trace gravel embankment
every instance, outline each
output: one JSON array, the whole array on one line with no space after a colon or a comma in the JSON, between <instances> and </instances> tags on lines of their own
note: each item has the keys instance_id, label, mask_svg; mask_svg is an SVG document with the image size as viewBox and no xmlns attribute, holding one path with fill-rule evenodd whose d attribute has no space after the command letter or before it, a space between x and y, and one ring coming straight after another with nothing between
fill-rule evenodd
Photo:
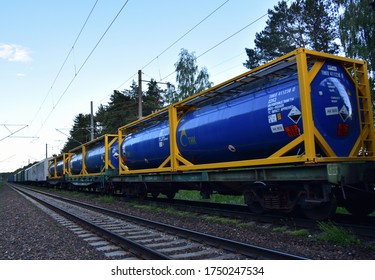
<instances>
[{"instance_id":1,"label":"gravel embankment","mask_svg":"<svg viewBox=\"0 0 375 280\"><path fill-rule=\"evenodd\" d=\"M0 188L0 260L76 260L81 259L85 260L96 259L104 259L105 257L86 242L71 231L60 224L23 197L7 186L4 186Z\"/></svg>"},{"instance_id":2,"label":"gravel embankment","mask_svg":"<svg viewBox=\"0 0 375 280\"><path fill-rule=\"evenodd\" d=\"M314 259L364 259L371 260L375 259L375 241L362 239L360 245L340 245L318 239L314 232L309 236L294 236L287 233L273 231L270 225L240 225L224 222L210 222L202 217L180 214L176 211L165 211L145 208L134 207L125 202L104 203L86 198L80 198L74 197L74 199L93 203L122 212L171 224L215 235L233 239L255 245L262 246ZM3 187L0 191L0 259L103 259L104 257L67 229L60 225L25 199L7 187Z\"/></svg>"}]
</instances>

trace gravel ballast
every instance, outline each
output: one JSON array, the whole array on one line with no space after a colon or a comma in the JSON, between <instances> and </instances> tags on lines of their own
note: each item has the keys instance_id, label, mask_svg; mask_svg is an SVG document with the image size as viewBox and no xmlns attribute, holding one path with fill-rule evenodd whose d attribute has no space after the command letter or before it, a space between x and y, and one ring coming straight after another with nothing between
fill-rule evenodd
<instances>
[{"instance_id":1,"label":"gravel ballast","mask_svg":"<svg viewBox=\"0 0 375 280\"><path fill-rule=\"evenodd\" d=\"M104 255L96 250L86 242L71 231L60 224L25 198L7 186L0 187L0 260L76 260L81 259L85 260L96 259L105 259Z\"/></svg>"},{"instance_id":2,"label":"gravel ballast","mask_svg":"<svg viewBox=\"0 0 375 280\"><path fill-rule=\"evenodd\" d=\"M366 240L362 238L359 245L341 245L326 241L319 240L314 234L307 236L296 236L283 232L273 231L270 225L248 225L209 221L202 217L178 213L178 211L166 211L151 209L143 207L135 207L131 204L119 201L112 203L104 203L86 198L81 198L74 197L74 199L93 203L122 212L203 232L214 235L232 239L255 245L262 246L313 259L350 260L358 259L375 260L375 240ZM69 260L80 259L88 260L93 259L105 259L104 255L97 251L86 242L64 227L23 197L5 185L0 190L0 259L65 259Z\"/></svg>"}]
</instances>

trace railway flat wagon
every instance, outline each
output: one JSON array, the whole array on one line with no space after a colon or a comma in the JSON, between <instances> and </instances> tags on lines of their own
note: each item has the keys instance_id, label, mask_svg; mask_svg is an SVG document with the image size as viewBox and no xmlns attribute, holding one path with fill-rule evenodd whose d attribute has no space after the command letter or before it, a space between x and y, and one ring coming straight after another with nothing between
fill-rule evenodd
<instances>
[{"instance_id":1,"label":"railway flat wagon","mask_svg":"<svg viewBox=\"0 0 375 280\"><path fill-rule=\"evenodd\" d=\"M118 174L118 166L119 162L118 155L118 139L117 134L106 134L87 143L85 143L73 149L68 152L53 158L49 162L49 168L48 179L51 185L58 185L62 187L69 187L77 189L87 188L97 190L110 192L110 180L107 179L112 175Z\"/></svg>"},{"instance_id":2,"label":"railway flat wagon","mask_svg":"<svg viewBox=\"0 0 375 280\"><path fill-rule=\"evenodd\" d=\"M127 195L164 194L171 198L181 189L199 190L204 198L213 193L243 195L245 202L254 213L270 210L289 212L299 208L310 218L323 219L334 213L337 205L345 206L354 215L367 215L375 209L374 125L366 62L303 49L298 49L293 52L170 106L118 129L120 159L118 176L111 177L111 182Z\"/></svg>"}]
</instances>

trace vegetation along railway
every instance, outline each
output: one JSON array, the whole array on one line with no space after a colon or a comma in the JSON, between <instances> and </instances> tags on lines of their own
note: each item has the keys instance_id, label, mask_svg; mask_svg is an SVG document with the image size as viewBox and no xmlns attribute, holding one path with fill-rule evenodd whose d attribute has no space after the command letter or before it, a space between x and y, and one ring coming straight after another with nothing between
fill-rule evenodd
<instances>
[{"instance_id":1,"label":"vegetation along railway","mask_svg":"<svg viewBox=\"0 0 375 280\"><path fill-rule=\"evenodd\" d=\"M179 190L198 190L204 198L214 193L243 196L249 209L257 214L267 211L290 212L298 208L308 217L314 219L326 219L335 212L337 206L345 207L353 215L366 216L375 210L375 144L374 125L369 83L366 62L308 50L298 49L275 60L126 125L119 124L118 134L108 134L55 157L44 160L18 172L10 181L78 189L90 189L106 193L120 193L127 196L145 197L148 193L155 197L162 193L172 199Z\"/></svg>"}]
</instances>

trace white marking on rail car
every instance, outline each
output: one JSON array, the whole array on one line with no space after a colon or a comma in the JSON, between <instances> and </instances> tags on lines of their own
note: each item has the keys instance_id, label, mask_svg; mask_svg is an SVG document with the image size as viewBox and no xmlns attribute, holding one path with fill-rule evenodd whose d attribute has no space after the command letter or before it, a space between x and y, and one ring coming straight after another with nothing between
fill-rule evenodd
<instances>
[{"instance_id":1,"label":"white marking on rail car","mask_svg":"<svg viewBox=\"0 0 375 280\"><path fill-rule=\"evenodd\" d=\"M338 70L336 66L331 65L327 65L327 69L331 71L337 71Z\"/></svg>"},{"instance_id":2,"label":"white marking on rail car","mask_svg":"<svg viewBox=\"0 0 375 280\"><path fill-rule=\"evenodd\" d=\"M333 106L335 107L326 107L325 110L326 116L336 115L339 114L339 111L337 106Z\"/></svg>"},{"instance_id":3,"label":"white marking on rail car","mask_svg":"<svg viewBox=\"0 0 375 280\"><path fill-rule=\"evenodd\" d=\"M284 130L284 128L282 124L277 124L279 125L274 125L270 127L272 132L272 133L276 133L283 132Z\"/></svg>"},{"instance_id":4,"label":"white marking on rail car","mask_svg":"<svg viewBox=\"0 0 375 280\"><path fill-rule=\"evenodd\" d=\"M268 121L270 124L273 123L277 122L277 118L276 114L273 114L268 116Z\"/></svg>"}]
</instances>

